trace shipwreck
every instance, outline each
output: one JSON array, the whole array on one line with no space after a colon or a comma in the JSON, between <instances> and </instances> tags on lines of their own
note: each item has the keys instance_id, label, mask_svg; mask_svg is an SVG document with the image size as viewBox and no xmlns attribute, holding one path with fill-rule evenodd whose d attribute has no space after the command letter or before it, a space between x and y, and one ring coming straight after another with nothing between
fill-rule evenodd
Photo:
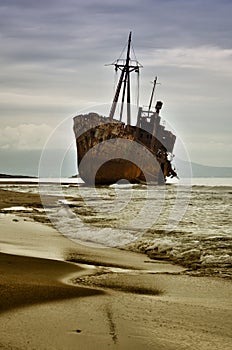
<instances>
[{"instance_id":1,"label":"shipwreck","mask_svg":"<svg viewBox=\"0 0 232 350\"><path fill-rule=\"evenodd\" d=\"M120 74L111 108L107 117L94 112L78 115L73 118L77 152L77 162L79 174L85 183L91 185L105 185L116 183L121 180L125 180L131 183L149 183L161 185L165 183L168 177L173 177L177 175L171 163L176 136L170 131L165 128L161 123L160 111L163 103L157 100L154 110L152 107L157 78L154 79L152 91L148 108L138 107L136 116L132 115L131 106L131 81L130 76L132 72L139 74L141 64L136 60L131 60L131 33L130 31L126 49L126 55L125 59L118 59L113 63L116 71L120 71ZM136 119L135 125L131 125L134 118ZM118 117L114 116L118 113ZM125 117L126 121L122 121Z\"/></svg>"}]
</instances>

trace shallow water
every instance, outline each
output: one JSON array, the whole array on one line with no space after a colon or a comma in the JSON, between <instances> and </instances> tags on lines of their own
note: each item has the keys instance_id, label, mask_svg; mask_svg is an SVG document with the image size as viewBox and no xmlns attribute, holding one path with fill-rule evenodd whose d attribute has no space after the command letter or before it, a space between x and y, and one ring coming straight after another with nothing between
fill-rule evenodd
<instances>
[{"instance_id":1,"label":"shallow water","mask_svg":"<svg viewBox=\"0 0 232 350\"><path fill-rule=\"evenodd\" d=\"M56 208L46 208L47 214L52 222L62 234L73 240L86 245L101 247L109 246L141 252L145 252L152 258L170 261L189 267L191 273L223 276L227 277L231 276L232 258L232 179L192 179L192 185L188 181L181 184L174 184L163 186L129 185L117 185L96 188L68 185L61 186L53 185L42 185L39 190L43 201L43 194L58 194L61 198ZM11 184L3 186L9 190L29 192L38 192L38 185L15 185Z\"/></svg>"}]
</instances>

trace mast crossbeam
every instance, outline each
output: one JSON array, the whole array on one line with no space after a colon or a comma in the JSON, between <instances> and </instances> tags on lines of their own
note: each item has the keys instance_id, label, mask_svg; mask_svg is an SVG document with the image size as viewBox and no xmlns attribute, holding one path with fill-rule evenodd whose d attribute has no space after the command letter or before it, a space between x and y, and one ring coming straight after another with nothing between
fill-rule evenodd
<instances>
[{"instance_id":1,"label":"mast crossbeam","mask_svg":"<svg viewBox=\"0 0 232 350\"><path fill-rule=\"evenodd\" d=\"M110 112L109 117L111 120L113 119L120 94L122 86L123 86L122 98L122 102L120 114L120 121L122 120L122 116L125 97L125 93L127 96L127 124L130 125L131 121L131 105L130 107L131 102L130 91L130 73L134 71L139 74L139 69L143 66L136 60L131 60L130 56L131 46L131 37L132 33L130 32L128 40L127 48L127 52L126 59L119 59L115 61L115 62L111 64L114 65L117 72L118 68L121 72L121 75L118 82Z\"/></svg>"}]
</instances>

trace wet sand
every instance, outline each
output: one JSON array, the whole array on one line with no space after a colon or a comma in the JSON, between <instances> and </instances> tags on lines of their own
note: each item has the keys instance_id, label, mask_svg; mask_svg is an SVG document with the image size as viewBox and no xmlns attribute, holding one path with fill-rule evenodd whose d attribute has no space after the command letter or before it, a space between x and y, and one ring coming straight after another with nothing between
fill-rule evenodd
<instances>
[{"instance_id":1,"label":"wet sand","mask_svg":"<svg viewBox=\"0 0 232 350\"><path fill-rule=\"evenodd\" d=\"M232 283L228 280L216 278L192 277L181 274L183 268L173 265L149 260L145 255L126 252L115 249L98 249L77 245L61 235L53 228L26 218L7 214L0 214L0 262L1 308L0 321L1 325L0 342L0 349L59 349L81 350L94 349L147 349L168 350L175 349L228 350L232 348ZM12 195L1 191L0 207L16 205L27 205L31 200L39 204L39 198L35 195L29 196L22 194ZM76 259L81 265L64 261L68 259Z\"/></svg>"},{"instance_id":2,"label":"wet sand","mask_svg":"<svg viewBox=\"0 0 232 350\"><path fill-rule=\"evenodd\" d=\"M59 300L64 299L69 299L77 297L82 297L101 294L101 292L93 289L74 286L62 282L62 277L80 273L83 269L73 264L69 264L64 262L52 260L21 256L0 253L0 279L1 283L0 298L1 302L0 307L0 312L3 312L20 307L39 303Z\"/></svg>"}]
</instances>

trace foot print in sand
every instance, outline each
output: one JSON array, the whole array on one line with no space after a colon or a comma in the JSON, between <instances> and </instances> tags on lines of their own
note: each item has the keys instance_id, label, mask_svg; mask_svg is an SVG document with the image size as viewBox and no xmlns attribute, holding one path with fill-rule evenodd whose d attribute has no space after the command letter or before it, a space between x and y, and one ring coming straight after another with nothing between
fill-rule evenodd
<instances>
[{"instance_id":1,"label":"foot print in sand","mask_svg":"<svg viewBox=\"0 0 232 350\"><path fill-rule=\"evenodd\" d=\"M83 331L79 329L75 329L77 330L73 330L70 332L77 333L81 333Z\"/></svg>"}]
</instances>

